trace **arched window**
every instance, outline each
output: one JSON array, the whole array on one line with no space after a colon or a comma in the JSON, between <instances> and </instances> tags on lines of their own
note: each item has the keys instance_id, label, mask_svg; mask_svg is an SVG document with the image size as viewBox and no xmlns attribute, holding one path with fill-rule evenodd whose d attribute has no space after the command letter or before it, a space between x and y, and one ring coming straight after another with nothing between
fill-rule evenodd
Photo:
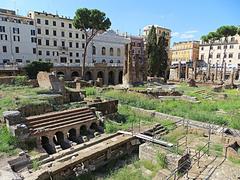
<instances>
[{"instance_id":1,"label":"arched window","mask_svg":"<svg viewBox=\"0 0 240 180\"><path fill-rule=\"evenodd\" d=\"M104 47L102 47L102 55L106 55L106 48Z\"/></svg>"},{"instance_id":2,"label":"arched window","mask_svg":"<svg viewBox=\"0 0 240 180\"><path fill-rule=\"evenodd\" d=\"M113 48L111 46L110 51L110 56L113 56L114 52Z\"/></svg>"},{"instance_id":3,"label":"arched window","mask_svg":"<svg viewBox=\"0 0 240 180\"><path fill-rule=\"evenodd\" d=\"M117 56L120 56L121 54L121 49L119 47L117 50Z\"/></svg>"},{"instance_id":4,"label":"arched window","mask_svg":"<svg viewBox=\"0 0 240 180\"><path fill-rule=\"evenodd\" d=\"M113 60L110 60L110 63L113 63Z\"/></svg>"},{"instance_id":5,"label":"arched window","mask_svg":"<svg viewBox=\"0 0 240 180\"><path fill-rule=\"evenodd\" d=\"M95 55L96 55L96 47L94 46L92 46L92 54Z\"/></svg>"},{"instance_id":6,"label":"arched window","mask_svg":"<svg viewBox=\"0 0 240 180\"><path fill-rule=\"evenodd\" d=\"M102 63L106 63L106 60L104 59L103 58Z\"/></svg>"}]
</instances>

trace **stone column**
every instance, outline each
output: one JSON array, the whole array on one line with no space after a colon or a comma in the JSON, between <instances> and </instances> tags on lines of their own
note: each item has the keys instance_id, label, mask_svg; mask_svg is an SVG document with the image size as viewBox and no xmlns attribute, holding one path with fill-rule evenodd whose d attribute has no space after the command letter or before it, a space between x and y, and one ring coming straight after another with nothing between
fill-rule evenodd
<instances>
[{"instance_id":1,"label":"stone column","mask_svg":"<svg viewBox=\"0 0 240 180\"><path fill-rule=\"evenodd\" d=\"M226 79L226 62L224 62L223 77L223 79L221 80L225 81Z\"/></svg>"},{"instance_id":2,"label":"stone column","mask_svg":"<svg viewBox=\"0 0 240 180\"><path fill-rule=\"evenodd\" d=\"M119 71L115 70L114 73L114 83L115 85L119 84L119 77L118 79L119 75Z\"/></svg>"},{"instance_id":3,"label":"stone column","mask_svg":"<svg viewBox=\"0 0 240 180\"><path fill-rule=\"evenodd\" d=\"M189 77L189 68L187 63L186 64L185 75L185 79L186 81Z\"/></svg>"},{"instance_id":4,"label":"stone column","mask_svg":"<svg viewBox=\"0 0 240 180\"><path fill-rule=\"evenodd\" d=\"M104 72L104 85L108 85L108 71L106 70L102 72Z\"/></svg>"},{"instance_id":5,"label":"stone column","mask_svg":"<svg viewBox=\"0 0 240 180\"><path fill-rule=\"evenodd\" d=\"M197 62L196 59L193 63L194 72L192 73L194 74L193 79L196 80L197 76Z\"/></svg>"},{"instance_id":6,"label":"stone column","mask_svg":"<svg viewBox=\"0 0 240 180\"><path fill-rule=\"evenodd\" d=\"M179 60L178 67L178 72L177 75L179 81L181 77L181 62Z\"/></svg>"},{"instance_id":7,"label":"stone column","mask_svg":"<svg viewBox=\"0 0 240 180\"><path fill-rule=\"evenodd\" d=\"M207 72L207 80L209 80L211 75L211 65L212 64L208 63Z\"/></svg>"},{"instance_id":8,"label":"stone column","mask_svg":"<svg viewBox=\"0 0 240 180\"><path fill-rule=\"evenodd\" d=\"M234 69L231 70L230 79L230 83L232 87L234 84L234 76L235 72L234 74Z\"/></svg>"},{"instance_id":9,"label":"stone column","mask_svg":"<svg viewBox=\"0 0 240 180\"><path fill-rule=\"evenodd\" d=\"M215 68L215 80L218 80L218 63L216 63Z\"/></svg>"}]
</instances>

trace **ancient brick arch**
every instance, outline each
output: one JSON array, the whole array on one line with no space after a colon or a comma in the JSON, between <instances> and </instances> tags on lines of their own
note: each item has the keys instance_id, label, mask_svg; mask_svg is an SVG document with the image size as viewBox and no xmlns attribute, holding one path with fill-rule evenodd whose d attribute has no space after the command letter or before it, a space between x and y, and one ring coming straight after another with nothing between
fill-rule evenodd
<instances>
[{"instance_id":1,"label":"ancient brick arch","mask_svg":"<svg viewBox=\"0 0 240 180\"><path fill-rule=\"evenodd\" d=\"M85 74L85 80L88 80L86 81L92 80L93 76L92 78L92 74L91 71L87 71Z\"/></svg>"},{"instance_id":2,"label":"ancient brick arch","mask_svg":"<svg viewBox=\"0 0 240 180\"><path fill-rule=\"evenodd\" d=\"M57 71L57 76L60 77L64 77L65 73L64 75L64 72L60 71L58 73Z\"/></svg>"},{"instance_id":3,"label":"ancient brick arch","mask_svg":"<svg viewBox=\"0 0 240 180\"><path fill-rule=\"evenodd\" d=\"M80 77L80 75L77 71L73 71L71 74L71 77L73 81L76 77Z\"/></svg>"},{"instance_id":4,"label":"ancient brick arch","mask_svg":"<svg viewBox=\"0 0 240 180\"><path fill-rule=\"evenodd\" d=\"M108 84L110 85L114 85L115 83L115 73L113 71L109 71L108 76Z\"/></svg>"}]
</instances>

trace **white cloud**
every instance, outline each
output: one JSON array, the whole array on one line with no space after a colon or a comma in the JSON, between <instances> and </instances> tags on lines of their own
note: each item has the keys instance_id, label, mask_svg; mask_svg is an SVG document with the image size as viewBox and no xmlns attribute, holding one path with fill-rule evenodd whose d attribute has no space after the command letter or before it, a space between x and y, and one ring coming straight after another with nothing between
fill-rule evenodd
<instances>
[{"instance_id":1,"label":"white cloud","mask_svg":"<svg viewBox=\"0 0 240 180\"><path fill-rule=\"evenodd\" d=\"M199 32L196 30L189 30L182 33L176 32L174 32L172 33L172 37L177 37L183 39L193 39L195 37L195 33Z\"/></svg>"}]
</instances>

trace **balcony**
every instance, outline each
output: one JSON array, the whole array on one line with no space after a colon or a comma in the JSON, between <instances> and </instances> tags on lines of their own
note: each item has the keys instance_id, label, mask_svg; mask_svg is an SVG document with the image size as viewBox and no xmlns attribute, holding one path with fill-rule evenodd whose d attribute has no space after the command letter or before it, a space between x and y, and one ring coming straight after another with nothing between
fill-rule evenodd
<instances>
[{"instance_id":1,"label":"balcony","mask_svg":"<svg viewBox=\"0 0 240 180\"><path fill-rule=\"evenodd\" d=\"M68 47L62 46L58 46L58 50L63 51L68 51Z\"/></svg>"}]
</instances>

